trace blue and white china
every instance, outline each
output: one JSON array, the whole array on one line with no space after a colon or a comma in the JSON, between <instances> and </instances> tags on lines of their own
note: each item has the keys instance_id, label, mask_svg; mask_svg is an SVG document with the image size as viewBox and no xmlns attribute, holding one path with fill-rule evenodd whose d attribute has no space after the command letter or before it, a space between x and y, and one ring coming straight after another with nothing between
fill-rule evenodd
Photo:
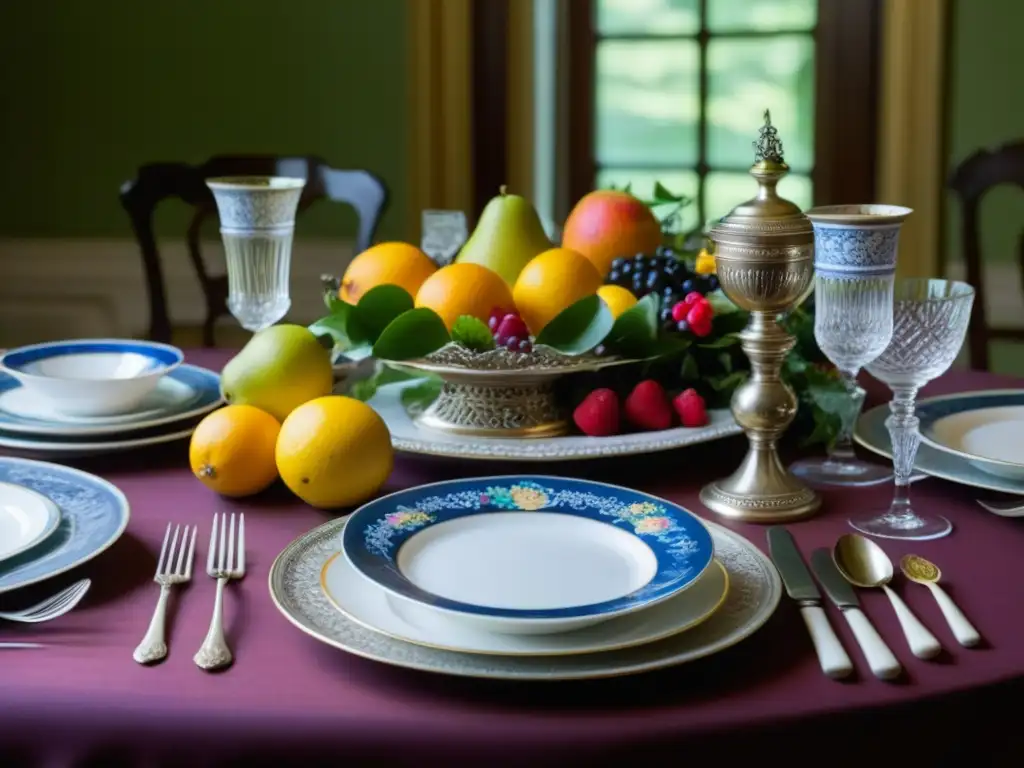
<instances>
[{"instance_id":1,"label":"blue and white china","mask_svg":"<svg viewBox=\"0 0 1024 768\"><path fill-rule=\"evenodd\" d=\"M37 458L52 459L86 457L113 453L154 446L190 438L195 426L191 420L179 424L160 427L150 430L141 430L116 439L112 437L58 438L35 438L23 435L12 435L0 432L0 447L28 453Z\"/></svg>"},{"instance_id":2,"label":"blue and white china","mask_svg":"<svg viewBox=\"0 0 1024 768\"><path fill-rule=\"evenodd\" d=\"M56 530L60 522L60 512L56 505L46 497L21 486L0 482L0 563L13 557L37 545Z\"/></svg>"},{"instance_id":3,"label":"blue and white china","mask_svg":"<svg viewBox=\"0 0 1024 768\"><path fill-rule=\"evenodd\" d=\"M368 402L387 424L395 450L406 453L457 458L464 460L507 460L523 462L577 461L660 452L720 439L743 433L728 408L709 409L709 424L699 428L680 427L654 432L638 432L599 438L573 435L558 437L539 437L527 439L476 437L432 431L428 433L419 427L403 405L402 393L406 388L417 386L419 379L381 386Z\"/></svg>"},{"instance_id":4,"label":"blue and white china","mask_svg":"<svg viewBox=\"0 0 1024 768\"><path fill-rule=\"evenodd\" d=\"M974 461L970 461L946 449L941 450L935 444L922 441L915 458L915 469L925 474L968 486L1015 495L1024 495L1024 480L1015 480L979 469ZM858 422L854 436L856 441L873 452L890 459L892 455L890 437L885 422L890 413L888 405L880 405L863 414ZM920 405L927 405L931 400L924 400Z\"/></svg>"},{"instance_id":5,"label":"blue and white china","mask_svg":"<svg viewBox=\"0 0 1024 768\"><path fill-rule=\"evenodd\" d=\"M58 413L75 416L102 416L132 412L158 384L160 380L183 362L183 352L172 346L144 341L105 339L87 339L36 344L9 351L0 358L0 369L17 379L25 388L46 401Z\"/></svg>"},{"instance_id":6,"label":"blue and white china","mask_svg":"<svg viewBox=\"0 0 1024 768\"><path fill-rule=\"evenodd\" d=\"M25 459L0 457L0 481L23 487L45 496L60 509L61 519L57 530L37 545L0 564L0 594L39 582L67 571L92 559L110 547L123 534L129 519L129 505L123 493L112 484L86 472L59 465Z\"/></svg>"},{"instance_id":7,"label":"blue and white china","mask_svg":"<svg viewBox=\"0 0 1024 768\"><path fill-rule=\"evenodd\" d=\"M813 227L815 239L815 269L820 273L884 274L896 271L898 238L902 225L913 209L891 205L863 204L859 205L838 205L813 208L805 212Z\"/></svg>"},{"instance_id":8,"label":"blue and white china","mask_svg":"<svg viewBox=\"0 0 1024 768\"><path fill-rule=\"evenodd\" d=\"M646 610L571 632L537 635L521 635L481 631L408 601L391 601L384 590L368 585L345 557L336 552L324 566L321 578L323 589L333 604L352 621L393 638L417 645L464 653L497 654L512 656L550 656L605 652L658 641L695 627L713 615L726 599L729 586L728 573L717 561L685 592Z\"/></svg>"},{"instance_id":9,"label":"blue and white china","mask_svg":"<svg viewBox=\"0 0 1024 768\"><path fill-rule=\"evenodd\" d=\"M58 438L93 436L123 436L127 433L182 421L204 415L222 403L218 374L203 368L184 364L159 380L156 387L140 402L134 411L125 414L94 417L68 416L55 411L48 400L37 397L33 391L20 385L16 378L0 372L0 433L27 435L34 439L43 436Z\"/></svg>"},{"instance_id":10,"label":"blue and white china","mask_svg":"<svg viewBox=\"0 0 1024 768\"><path fill-rule=\"evenodd\" d=\"M712 522L706 524L712 536L716 560L728 571L729 588L724 604L700 625L661 640L606 652L551 656L463 653L408 643L362 625L334 607L320 584L324 563L341 549L346 520L335 518L304 534L283 549L269 569L269 592L276 607L298 630L327 645L379 663L443 674L474 678L551 681L593 679L645 673L695 661L735 646L761 628L777 609L783 590L777 570L757 546L733 531ZM622 622L647 621L647 610L598 625L592 630L611 630ZM386 597L392 608L399 601Z\"/></svg>"},{"instance_id":11,"label":"blue and white china","mask_svg":"<svg viewBox=\"0 0 1024 768\"><path fill-rule=\"evenodd\" d=\"M633 490L589 481L549 476L512 475L447 481L411 488L370 502L354 512L343 535L342 552L360 574L395 597L418 604L483 630L517 634L539 634L570 631L649 607L692 586L713 561L714 549L709 531L694 514L667 501Z\"/></svg>"},{"instance_id":12,"label":"blue and white china","mask_svg":"<svg viewBox=\"0 0 1024 768\"><path fill-rule=\"evenodd\" d=\"M254 231L293 229L298 205L306 180L301 178L266 176L235 176L210 178L205 182L213 194L217 207L222 232L250 233Z\"/></svg>"},{"instance_id":13,"label":"blue and white china","mask_svg":"<svg viewBox=\"0 0 1024 768\"><path fill-rule=\"evenodd\" d=\"M918 404L916 409L922 441L938 450L961 457L979 469L1006 479L1024 481L1024 390L998 390L965 393L929 399Z\"/></svg>"}]
</instances>

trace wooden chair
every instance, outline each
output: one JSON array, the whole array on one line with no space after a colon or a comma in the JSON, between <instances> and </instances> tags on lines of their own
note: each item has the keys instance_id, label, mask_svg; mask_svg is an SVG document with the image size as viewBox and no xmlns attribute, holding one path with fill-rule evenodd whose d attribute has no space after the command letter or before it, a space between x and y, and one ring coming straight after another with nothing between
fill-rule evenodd
<instances>
[{"instance_id":1,"label":"wooden chair","mask_svg":"<svg viewBox=\"0 0 1024 768\"><path fill-rule=\"evenodd\" d=\"M1004 184L1013 184L1024 190L1024 141L1017 141L992 149L980 150L963 161L954 171L948 184L959 198L962 214L962 248L966 266L966 279L975 289L976 293L968 335L968 348L971 368L984 370L989 368L989 342L994 339L1024 340L1024 328L991 327L987 320L979 226L979 204L989 190ZM1022 290L1024 290L1024 232L1022 232L1018 254L1022 277Z\"/></svg>"},{"instance_id":2,"label":"wooden chair","mask_svg":"<svg viewBox=\"0 0 1024 768\"><path fill-rule=\"evenodd\" d=\"M217 156L200 165L180 163L152 163L140 167L136 178L122 185L120 199L129 217L142 254L150 305L149 337L154 340L170 342L172 331L159 252L153 229L153 219L156 208L164 200L178 198L195 209L187 233L187 246L206 300L206 315L203 326L203 344L209 347L214 345L214 324L218 318L228 313L226 305L228 286L226 275L210 275L200 250L200 232L203 221L209 216L217 217L216 204L204 180L212 177L247 175L275 175L306 178L307 182L298 207L299 215L318 200L346 203L357 211L359 223L355 244L357 254L370 245L388 202L387 189L381 180L369 171L333 169L318 157Z\"/></svg>"}]
</instances>

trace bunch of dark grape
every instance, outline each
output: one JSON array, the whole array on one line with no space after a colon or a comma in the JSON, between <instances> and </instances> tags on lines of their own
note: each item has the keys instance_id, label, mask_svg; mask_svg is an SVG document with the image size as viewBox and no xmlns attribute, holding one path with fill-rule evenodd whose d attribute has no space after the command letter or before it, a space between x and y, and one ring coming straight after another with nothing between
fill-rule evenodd
<instances>
[{"instance_id":1,"label":"bunch of dark grape","mask_svg":"<svg viewBox=\"0 0 1024 768\"><path fill-rule=\"evenodd\" d=\"M718 280L715 275L698 275L670 248L663 246L658 248L655 254L638 254L632 257L622 257L613 261L605 283L618 285L629 290L639 299L651 293L659 296L661 309L659 319L664 330L686 331L688 327L676 327L685 323L677 323L672 317L672 308L693 291L703 295L718 289Z\"/></svg>"}]
</instances>

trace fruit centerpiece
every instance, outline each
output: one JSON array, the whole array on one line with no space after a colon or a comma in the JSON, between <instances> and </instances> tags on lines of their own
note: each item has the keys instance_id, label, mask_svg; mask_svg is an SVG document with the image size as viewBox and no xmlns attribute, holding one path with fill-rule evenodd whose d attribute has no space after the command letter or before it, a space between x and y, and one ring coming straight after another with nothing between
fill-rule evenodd
<instances>
[{"instance_id":1,"label":"fruit centerpiece","mask_svg":"<svg viewBox=\"0 0 1024 768\"><path fill-rule=\"evenodd\" d=\"M714 258L698 232L680 233L674 224L690 201L656 184L652 201L639 200L627 189L598 190L581 199L566 221L561 246L549 242L529 201L504 190L488 204L454 264L438 268L418 249L403 243L382 243L357 256L342 279L326 291L329 314L310 327L316 333L332 336L337 354L351 360L376 357L376 373L352 386L352 396L369 399L381 385L414 378L421 381L403 391L403 401L422 427L452 433L496 437L546 437L576 431L592 436L706 425L708 408L723 408L750 370L738 339L749 318L719 290ZM814 343L810 306L793 310L785 321L799 341L783 373L801 396L800 430L806 442L828 441L836 432L844 391Z\"/></svg>"}]
</instances>

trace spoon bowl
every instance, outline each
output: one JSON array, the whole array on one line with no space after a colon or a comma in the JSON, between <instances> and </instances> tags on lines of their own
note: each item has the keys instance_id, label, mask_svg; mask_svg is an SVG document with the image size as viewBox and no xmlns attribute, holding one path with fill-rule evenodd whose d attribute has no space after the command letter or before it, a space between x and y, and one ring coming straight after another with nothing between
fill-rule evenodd
<instances>
[{"instance_id":1,"label":"spoon bowl","mask_svg":"<svg viewBox=\"0 0 1024 768\"><path fill-rule=\"evenodd\" d=\"M919 658L926 659L934 657L941 652L941 646L936 638L916 617L905 603L888 585L894 574L893 564L883 549L874 542L859 534L845 534L838 539L833 549L833 558L840 573L853 585L864 588L881 588L889 599L900 623L912 652Z\"/></svg>"},{"instance_id":2,"label":"spoon bowl","mask_svg":"<svg viewBox=\"0 0 1024 768\"><path fill-rule=\"evenodd\" d=\"M952 599L938 584L941 577L941 570L933 563L917 555L907 554L900 561L902 573L910 580L925 586L931 591L958 642L965 647L973 647L980 643L980 635Z\"/></svg>"}]
</instances>

